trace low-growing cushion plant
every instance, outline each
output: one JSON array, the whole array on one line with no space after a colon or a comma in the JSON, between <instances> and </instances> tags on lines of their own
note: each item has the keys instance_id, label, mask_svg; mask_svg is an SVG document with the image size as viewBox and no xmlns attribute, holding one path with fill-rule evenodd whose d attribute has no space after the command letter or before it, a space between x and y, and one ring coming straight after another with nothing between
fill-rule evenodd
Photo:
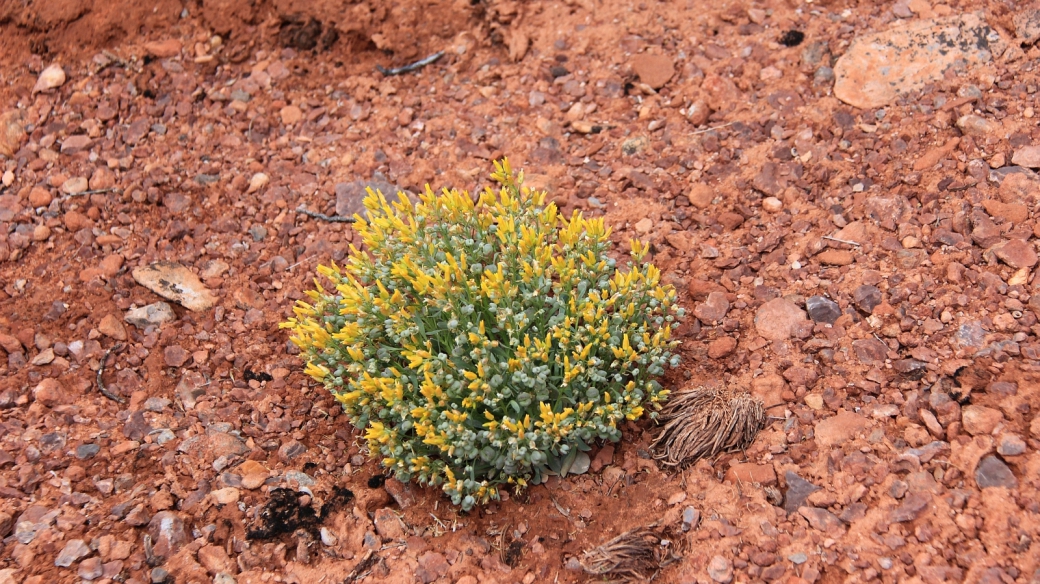
<instances>
[{"instance_id":1,"label":"low-growing cushion plant","mask_svg":"<svg viewBox=\"0 0 1040 584\"><path fill-rule=\"evenodd\" d=\"M495 163L496 192L488 187L475 199L460 190L426 191L414 202L401 192L394 203L370 189L364 203L368 217L355 216L355 228L365 242L361 250L351 246L346 266L320 266L317 271L333 284L330 290L317 285L294 309L295 317L283 323L306 358L306 371L334 394L352 423L364 432L370 450L400 480L440 486L463 510L495 498L506 484L520 489L566 467L596 440L619 441L621 423L655 413L669 393L655 378L679 363L671 333L675 320L684 316L672 287L660 284L660 271L643 260L648 247L631 240L632 262L623 270L608 256L610 231L601 219L587 219L577 212L566 219L542 192L530 191L505 160Z\"/></svg>"}]
</instances>

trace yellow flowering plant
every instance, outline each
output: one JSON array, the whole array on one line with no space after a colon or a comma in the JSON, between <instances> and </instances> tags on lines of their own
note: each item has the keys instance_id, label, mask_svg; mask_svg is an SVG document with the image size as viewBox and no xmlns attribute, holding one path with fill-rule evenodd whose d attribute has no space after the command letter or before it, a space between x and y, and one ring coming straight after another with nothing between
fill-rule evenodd
<instances>
[{"instance_id":1,"label":"yellow flowering plant","mask_svg":"<svg viewBox=\"0 0 1040 584\"><path fill-rule=\"evenodd\" d=\"M523 186L523 173L514 174L507 160L494 163L497 193L488 186L475 200L468 193L446 189L438 195L428 188L414 203L402 192L394 203L370 189L364 203L368 217L355 216L355 228L364 241L363 251L351 246L347 266L320 266L317 271L333 284L328 291L319 283L294 309L295 317L284 323L307 361L306 372L332 392L354 425L363 430L370 450L400 480L440 486L463 510L496 498L506 484L521 489L553 473L565 473L577 453L597 440L620 440L619 423L655 413L669 393L654 378L679 363L671 333L676 319L684 316L672 287L660 283L660 270L642 261L648 248L634 239L631 244L632 265L621 271L607 254L612 244L602 219L585 219L578 211L567 219L540 193Z\"/></svg>"}]
</instances>

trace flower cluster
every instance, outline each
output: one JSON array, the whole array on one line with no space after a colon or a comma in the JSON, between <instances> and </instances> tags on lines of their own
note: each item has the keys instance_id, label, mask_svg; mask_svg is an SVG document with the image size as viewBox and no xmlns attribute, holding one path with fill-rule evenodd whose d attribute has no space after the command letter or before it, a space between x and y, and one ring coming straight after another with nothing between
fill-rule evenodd
<instances>
[{"instance_id":1,"label":"flower cluster","mask_svg":"<svg viewBox=\"0 0 1040 584\"><path fill-rule=\"evenodd\" d=\"M653 379L678 363L671 334L675 319L684 316L672 287L660 284L660 271L642 262L647 246L632 240L633 266L621 271L607 255L610 231L600 219L561 216L554 204L544 205L545 192L531 192L505 160L495 163L498 193L489 187L474 200L468 193L446 189L439 195L427 188L414 204L403 192L394 203L370 189L364 203L368 218L355 217L366 252L352 246L346 267L322 266L317 269L334 286L328 291L319 284L294 308L295 316L284 323L307 360L306 372L333 392L353 424L364 431L370 449L399 480L438 485L464 510L498 497L500 487L511 484L517 489L538 481L596 440L620 440L619 423L655 413L669 392Z\"/></svg>"}]
</instances>

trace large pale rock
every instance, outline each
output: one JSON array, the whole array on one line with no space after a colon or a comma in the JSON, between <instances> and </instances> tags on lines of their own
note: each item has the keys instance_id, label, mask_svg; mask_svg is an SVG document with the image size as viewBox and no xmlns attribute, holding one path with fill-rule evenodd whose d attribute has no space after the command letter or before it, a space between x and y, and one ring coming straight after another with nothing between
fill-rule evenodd
<instances>
[{"instance_id":1,"label":"large pale rock","mask_svg":"<svg viewBox=\"0 0 1040 584\"><path fill-rule=\"evenodd\" d=\"M776 298L762 305L757 312L755 319L756 329L760 335L769 340L784 340L793 336L798 329L808 322L805 312L791 301L784 298Z\"/></svg>"},{"instance_id":2,"label":"large pale rock","mask_svg":"<svg viewBox=\"0 0 1040 584\"><path fill-rule=\"evenodd\" d=\"M841 412L835 416L828 418L817 423L814 432L817 445L822 448L827 448L833 446L839 446L867 428L868 422L867 418L861 415L850 412Z\"/></svg>"},{"instance_id":3,"label":"large pale rock","mask_svg":"<svg viewBox=\"0 0 1040 584\"><path fill-rule=\"evenodd\" d=\"M920 89L926 84L942 79L945 72L952 68L960 68L991 62L994 54L1003 54L1004 42L996 31L985 22L978 12L927 20L915 20L888 30L856 38L834 67L836 78L834 89L835 96L846 103L861 108L875 108L891 103L900 96Z\"/></svg>"},{"instance_id":4,"label":"large pale rock","mask_svg":"<svg viewBox=\"0 0 1040 584\"><path fill-rule=\"evenodd\" d=\"M11 110L0 115L0 155L10 157L21 148L21 144L25 137L23 113L19 110Z\"/></svg>"},{"instance_id":5,"label":"large pale rock","mask_svg":"<svg viewBox=\"0 0 1040 584\"><path fill-rule=\"evenodd\" d=\"M184 266L171 262L161 261L150 265L139 267L133 270L133 277L137 282L163 297L177 302L190 310L197 311L206 310L212 307L217 299L208 288L204 286L197 276Z\"/></svg>"},{"instance_id":6,"label":"large pale rock","mask_svg":"<svg viewBox=\"0 0 1040 584\"><path fill-rule=\"evenodd\" d=\"M672 58L667 56L646 54L644 53L633 57L631 63L633 70L643 83L645 83L654 89L659 89L665 85L671 78L674 74L674 66Z\"/></svg>"}]
</instances>

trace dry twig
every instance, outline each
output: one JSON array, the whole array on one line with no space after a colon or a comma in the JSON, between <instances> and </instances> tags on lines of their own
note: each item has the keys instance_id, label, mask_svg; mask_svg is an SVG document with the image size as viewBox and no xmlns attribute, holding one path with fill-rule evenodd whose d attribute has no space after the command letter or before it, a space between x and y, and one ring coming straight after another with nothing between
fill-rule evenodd
<instances>
[{"instance_id":1,"label":"dry twig","mask_svg":"<svg viewBox=\"0 0 1040 584\"><path fill-rule=\"evenodd\" d=\"M724 389L700 388L672 396L662 410L659 421L663 426L651 445L655 458L668 467L682 467L693 463L702 458L711 457L723 452L744 450L752 443L760 430L765 427L766 418L763 404L757 399L745 393L736 394Z\"/></svg>"},{"instance_id":2,"label":"dry twig","mask_svg":"<svg viewBox=\"0 0 1040 584\"><path fill-rule=\"evenodd\" d=\"M296 212L303 215L328 222L349 223L354 223L356 219L352 217L332 216L317 212L310 211L301 205L301 206L296 209Z\"/></svg>"},{"instance_id":3,"label":"dry twig","mask_svg":"<svg viewBox=\"0 0 1040 584\"><path fill-rule=\"evenodd\" d=\"M376 65L376 69L385 76L394 76L420 69L440 59L446 53L443 51L438 51L432 55L410 64L401 67L393 68L386 68L380 65Z\"/></svg>"},{"instance_id":4,"label":"dry twig","mask_svg":"<svg viewBox=\"0 0 1040 584\"><path fill-rule=\"evenodd\" d=\"M105 353L100 363L96 378L98 388L101 394L108 398L121 404L125 402L125 398L113 393L105 387L102 377L108 357L115 350L121 350L123 345L120 343L109 348Z\"/></svg>"}]
</instances>

